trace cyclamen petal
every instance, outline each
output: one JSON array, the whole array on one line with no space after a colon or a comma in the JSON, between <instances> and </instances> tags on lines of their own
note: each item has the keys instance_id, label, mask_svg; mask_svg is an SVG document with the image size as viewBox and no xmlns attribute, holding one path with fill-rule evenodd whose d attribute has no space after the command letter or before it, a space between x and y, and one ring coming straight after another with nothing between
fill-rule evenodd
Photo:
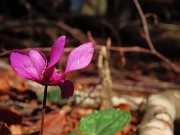
<instances>
[{"instance_id":1,"label":"cyclamen petal","mask_svg":"<svg viewBox=\"0 0 180 135\"><path fill-rule=\"evenodd\" d=\"M69 80L65 80L64 82L59 84L59 86L61 90L61 97L64 99L68 99L73 96L74 91L74 87L73 82Z\"/></svg>"},{"instance_id":2,"label":"cyclamen petal","mask_svg":"<svg viewBox=\"0 0 180 135\"><path fill-rule=\"evenodd\" d=\"M58 82L63 82L62 74L56 71L54 67L50 67L49 69L44 72L44 75L43 82L45 82L50 85L56 85L60 83Z\"/></svg>"},{"instance_id":3,"label":"cyclamen petal","mask_svg":"<svg viewBox=\"0 0 180 135\"><path fill-rule=\"evenodd\" d=\"M81 69L87 66L91 61L93 56L94 50L94 46L92 42L88 42L88 43L83 44L71 51L71 52L68 57L67 63L65 71L65 73L67 73L71 71Z\"/></svg>"},{"instance_id":4,"label":"cyclamen petal","mask_svg":"<svg viewBox=\"0 0 180 135\"><path fill-rule=\"evenodd\" d=\"M46 67L47 61L45 55L44 57L44 53L43 55L40 51L35 50L31 50L29 53L29 55L31 59L31 61L32 61L34 66L37 70L40 76L42 76L42 73L43 71Z\"/></svg>"},{"instance_id":5,"label":"cyclamen petal","mask_svg":"<svg viewBox=\"0 0 180 135\"><path fill-rule=\"evenodd\" d=\"M52 76L54 72L54 67L53 66L45 70L44 74L43 75L43 82L47 82Z\"/></svg>"},{"instance_id":6,"label":"cyclamen petal","mask_svg":"<svg viewBox=\"0 0 180 135\"><path fill-rule=\"evenodd\" d=\"M49 68L53 66L58 62L61 57L63 53L65 42L65 40L66 36L62 36L58 38L53 45L51 50L50 57L50 62L48 63L48 67L46 68Z\"/></svg>"},{"instance_id":7,"label":"cyclamen petal","mask_svg":"<svg viewBox=\"0 0 180 135\"><path fill-rule=\"evenodd\" d=\"M40 79L40 77L38 71L33 64L33 62L31 60L30 55L29 57L28 53L25 52L20 50L15 50L11 52L10 56L10 60L12 67L17 73L19 76L25 79L31 79L29 80L39 81Z\"/></svg>"}]
</instances>

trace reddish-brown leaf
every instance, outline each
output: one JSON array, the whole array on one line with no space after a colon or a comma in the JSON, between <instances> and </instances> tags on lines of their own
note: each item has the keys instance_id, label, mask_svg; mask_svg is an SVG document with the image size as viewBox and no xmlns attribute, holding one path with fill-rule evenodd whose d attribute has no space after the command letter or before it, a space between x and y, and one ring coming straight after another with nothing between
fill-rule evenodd
<instances>
[{"instance_id":1,"label":"reddish-brown leaf","mask_svg":"<svg viewBox=\"0 0 180 135\"><path fill-rule=\"evenodd\" d=\"M67 134L75 128L77 124L77 120L72 118L68 115L66 115L59 111L54 111L50 113L45 115L44 128L44 132L46 133L58 135L61 134ZM38 121L36 126L37 128L35 129L40 130L40 122L42 121Z\"/></svg>"},{"instance_id":2,"label":"reddish-brown leaf","mask_svg":"<svg viewBox=\"0 0 180 135\"><path fill-rule=\"evenodd\" d=\"M131 108L131 106L127 104L122 104L124 103L121 104L116 107L122 110L130 110Z\"/></svg>"}]
</instances>

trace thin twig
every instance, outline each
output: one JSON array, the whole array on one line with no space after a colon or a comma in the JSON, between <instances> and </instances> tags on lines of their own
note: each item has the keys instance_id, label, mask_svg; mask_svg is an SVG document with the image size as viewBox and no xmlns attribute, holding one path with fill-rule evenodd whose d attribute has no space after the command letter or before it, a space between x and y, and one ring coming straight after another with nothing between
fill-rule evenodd
<instances>
[{"instance_id":1,"label":"thin twig","mask_svg":"<svg viewBox=\"0 0 180 135\"><path fill-rule=\"evenodd\" d=\"M157 57L167 64L169 64L167 65L176 72L180 73L180 69L177 65L173 63L167 58L158 52L153 52L149 49L143 48L138 46L126 47L122 47L113 46L106 48L111 51L112 51L127 53L131 52L136 53L142 53L149 54L153 55ZM45 48L27 48L22 50L26 51L30 51L32 49L36 49L44 52L48 52L52 49L47 47ZM4 56L9 55L11 51L9 50L5 50L7 51L2 51L4 52L0 53L0 57ZM96 50L98 50L103 46L105 45L96 44L95 47ZM64 51L65 52L69 52L74 48L72 47L67 47L69 48L65 48ZM93 38L94 42L96 41Z\"/></svg>"},{"instance_id":2,"label":"thin twig","mask_svg":"<svg viewBox=\"0 0 180 135\"><path fill-rule=\"evenodd\" d=\"M153 51L150 49L143 48L138 46L127 47L123 47L111 46L112 47L108 47L107 49L113 51L117 51L126 53L129 52L144 53L153 55L159 58L160 59L170 67L172 67L170 68L176 72L180 73L180 68L175 64L169 60L169 59L158 52L157 51ZM88 36L89 40L94 43L96 43L96 42L91 33L89 31ZM99 49L103 46L105 45L101 45L95 44L95 48L98 49Z\"/></svg>"},{"instance_id":3,"label":"thin twig","mask_svg":"<svg viewBox=\"0 0 180 135\"><path fill-rule=\"evenodd\" d=\"M36 47L34 48L30 48L20 49L27 52L33 49L42 51L43 52L50 52L51 51L51 47L42 47L40 48ZM10 54L12 50L4 50L4 51L0 53L0 57L5 56ZM64 52L69 52L75 48L72 47L69 47L65 48Z\"/></svg>"},{"instance_id":4,"label":"thin twig","mask_svg":"<svg viewBox=\"0 0 180 135\"><path fill-rule=\"evenodd\" d=\"M134 0L134 2L136 6L142 20L144 30L145 34L145 38L150 48L153 52L156 52L156 49L154 47L149 35L149 31L146 19L146 17L143 12L139 3L138 0Z\"/></svg>"},{"instance_id":5,"label":"thin twig","mask_svg":"<svg viewBox=\"0 0 180 135\"><path fill-rule=\"evenodd\" d=\"M149 32L148 26L147 23L145 14L144 14L140 5L138 1L139 0L134 0L135 6L136 6L140 16L143 24L144 32L145 35L144 35L147 42L152 52L152 54L153 54L158 57L171 67L173 70L180 73L180 68L172 62L166 57L164 56L160 53L155 50L157 49L155 49L150 37Z\"/></svg>"},{"instance_id":6,"label":"thin twig","mask_svg":"<svg viewBox=\"0 0 180 135\"><path fill-rule=\"evenodd\" d=\"M62 22L55 22L51 21L51 22L45 19L36 19L38 20L33 20L33 22L32 22L34 26L48 26L50 25L64 30L68 32L76 39L80 42L82 43L83 42L88 41L88 39L96 45L95 48L98 49L99 49L103 46L101 45L97 45L96 42L92 36L90 32L88 32L88 37L83 33L79 30L73 28L67 25ZM154 47L151 47L152 48L151 50L149 49L144 48L134 45L136 46L128 47L118 47L112 46L107 50L122 52L132 52L145 53L153 55L159 58L164 62L176 72L180 73L180 69L177 65L173 63L167 58L156 51L152 51ZM6 28L14 28L23 27L27 26L29 22L27 21L20 21L22 22L16 21L12 21L10 22L6 22L5 25L1 25L0 28L0 30ZM153 46L153 45L149 36L148 37L149 33L147 25L146 18L143 13L142 11L141 14L143 17L143 22L145 19L145 32L146 36L148 40L147 39L148 43L150 39L151 44L148 46L152 45ZM8 50L0 53L0 57L3 56L10 54L10 52L12 51ZM36 48L43 51L50 51L50 48ZM65 52L68 52L73 49L71 48L67 48L66 47ZM23 49L27 51L31 49L32 48L26 48L28 49ZM142 10L139 4L138 9L139 7L141 12ZM139 2L135 0L134 0L137 4Z\"/></svg>"}]
</instances>

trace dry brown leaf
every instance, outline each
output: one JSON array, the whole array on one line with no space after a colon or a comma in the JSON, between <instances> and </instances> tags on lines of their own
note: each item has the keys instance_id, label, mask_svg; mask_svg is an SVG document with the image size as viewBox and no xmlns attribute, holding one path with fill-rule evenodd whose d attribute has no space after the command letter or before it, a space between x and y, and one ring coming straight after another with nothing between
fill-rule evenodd
<instances>
[{"instance_id":1,"label":"dry brown leaf","mask_svg":"<svg viewBox=\"0 0 180 135\"><path fill-rule=\"evenodd\" d=\"M20 125L12 125L9 127L13 135L14 134L18 134L18 135L22 134L22 129Z\"/></svg>"},{"instance_id":2,"label":"dry brown leaf","mask_svg":"<svg viewBox=\"0 0 180 135\"><path fill-rule=\"evenodd\" d=\"M1 70L0 75L0 93L3 94L7 94L9 92L10 88L15 88L19 90L20 91L24 91L28 88L27 87L24 82L24 79L21 78L12 70L8 71L4 71L2 72Z\"/></svg>"},{"instance_id":3,"label":"dry brown leaf","mask_svg":"<svg viewBox=\"0 0 180 135\"><path fill-rule=\"evenodd\" d=\"M114 134L115 135L122 135L121 131L119 131Z\"/></svg>"},{"instance_id":4,"label":"dry brown leaf","mask_svg":"<svg viewBox=\"0 0 180 135\"><path fill-rule=\"evenodd\" d=\"M115 108L118 108L122 110L131 110L131 106L127 104L123 104L123 103L119 105Z\"/></svg>"},{"instance_id":5,"label":"dry brown leaf","mask_svg":"<svg viewBox=\"0 0 180 135\"><path fill-rule=\"evenodd\" d=\"M71 116L67 115L61 113L63 112L58 111L54 111L45 115L44 127L44 131L47 135L47 133L52 134L59 135L64 133L65 134L69 133L71 131L76 127L77 127L77 123L79 122L75 119L69 117ZM36 125L36 129L39 130L40 130L40 122L42 121L38 121Z\"/></svg>"},{"instance_id":6,"label":"dry brown leaf","mask_svg":"<svg viewBox=\"0 0 180 135\"><path fill-rule=\"evenodd\" d=\"M9 86L8 82L4 79L3 80L1 74L0 77L1 78L0 81L0 93L3 94L4 94L8 93L10 87Z\"/></svg>"},{"instance_id":7,"label":"dry brown leaf","mask_svg":"<svg viewBox=\"0 0 180 135\"><path fill-rule=\"evenodd\" d=\"M122 132L122 135L127 135L130 131L132 126L129 122L125 127Z\"/></svg>"},{"instance_id":8,"label":"dry brown leaf","mask_svg":"<svg viewBox=\"0 0 180 135\"><path fill-rule=\"evenodd\" d=\"M82 117L90 114L94 112L94 110L92 109L87 109L79 108L76 110L78 114Z\"/></svg>"}]
</instances>

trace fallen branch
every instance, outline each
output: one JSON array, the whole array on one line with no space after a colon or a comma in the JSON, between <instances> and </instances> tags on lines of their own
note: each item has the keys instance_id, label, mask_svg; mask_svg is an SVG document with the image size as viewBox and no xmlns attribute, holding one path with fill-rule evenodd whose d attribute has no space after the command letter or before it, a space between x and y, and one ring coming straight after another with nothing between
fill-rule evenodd
<instances>
[{"instance_id":1,"label":"fallen branch","mask_svg":"<svg viewBox=\"0 0 180 135\"><path fill-rule=\"evenodd\" d=\"M145 114L143 119L138 129L139 133L139 135L173 135L174 133L174 121L176 120L180 120L180 108L179 104L180 100L180 91L170 90L157 94L155 94L149 97L145 110Z\"/></svg>"}]
</instances>

